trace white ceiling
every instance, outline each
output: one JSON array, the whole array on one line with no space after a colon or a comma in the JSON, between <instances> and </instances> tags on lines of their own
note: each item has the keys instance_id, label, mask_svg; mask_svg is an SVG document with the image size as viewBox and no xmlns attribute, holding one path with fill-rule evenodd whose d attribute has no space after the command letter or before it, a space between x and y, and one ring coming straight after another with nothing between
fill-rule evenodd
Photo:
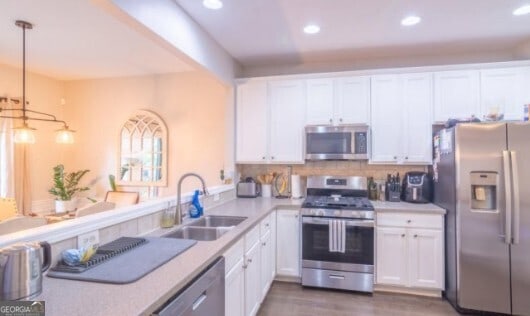
<instances>
[{"instance_id":1,"label":"white ceiling","mask_svg":"<svg viewBox=\"0 0 530 316\"><path fill-rule=\"evenodd\" d=\"M179 60L176 56L124 24L88 0L5 0L0 2L0 63L20 67L22 62L22 30L15 25L15 20L22 19L34 24L34 29L26 31L27 47L27 70L63 80L125 76L187 71L192 70L190 66Z\"/></svg>"},{"instance_id":2,"label":"white ceiling","mask_svg":"<svg viewBox=\"0 0 530 316\"><path fill-rule=\"evenodd\" d=\"M201 0L174 0L185 10L233 56L245 67L289 63L334 61L338 59L368 58L375 56L397 56L425 54L452 54L485 51L512 50L530 40L530 15L516 17L512 15L512 10L529 1L517 0L403 0L399 1L379 0L223 0L224 7L219 10L209 10L203 7ZM399 20L410 14L422 16L422 22L414 27L402 27ZM310 36L303 33L301 28L308 23L318 23L322 29L319 34Z\"/></svg>"}]
</instances>

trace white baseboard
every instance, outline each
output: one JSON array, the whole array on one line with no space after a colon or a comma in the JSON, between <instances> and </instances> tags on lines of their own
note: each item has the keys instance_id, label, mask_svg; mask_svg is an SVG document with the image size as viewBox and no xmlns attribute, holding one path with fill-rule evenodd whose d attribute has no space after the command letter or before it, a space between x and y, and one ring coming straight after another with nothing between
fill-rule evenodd
<instances>
[{"instance_id":1,"label":"white baseboard","mask_svg":"<svg viewBox=\"0 0 530 316\"><path fill-rule=\"evenodd\" d=\"M387 292L405 294L422 296L435 297L439 298L442 297L442 291L438 289L426 289L410 288L397 286L374 284L374 292Z\"/></svg>"}]
</instances>

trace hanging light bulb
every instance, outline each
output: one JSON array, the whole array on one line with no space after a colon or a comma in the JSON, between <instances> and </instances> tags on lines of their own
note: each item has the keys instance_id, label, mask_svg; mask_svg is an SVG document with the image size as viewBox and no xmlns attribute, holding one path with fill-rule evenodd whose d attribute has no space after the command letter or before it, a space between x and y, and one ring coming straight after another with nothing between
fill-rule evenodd
<instances>
[{"instance_id":1,"label":"hanging light bulb","mask_svg":"<svg viewBox=\"0 0 530 316\"><path fill-rule=\"evenodd\" d=\"M22 126L13 129L14 131L14 137L13 139L15 143L30 144L36 143L35 142L35 136L33 131L35 130L35 129L28 126L26 122L24 122Z\"/></svg>"},{"instance_id":2,"label":"hanging light bulb","mask_svg":"<svg viewBox=\"0 0 530 316\"><path fill-rule=\"evenodd\" d=\"M65 144L70 144L74 143L74 136L73 134L75 131L69 129L69 128L66 124L62 129L56 130L56 143Z\"/></svg>"}]
</instances>

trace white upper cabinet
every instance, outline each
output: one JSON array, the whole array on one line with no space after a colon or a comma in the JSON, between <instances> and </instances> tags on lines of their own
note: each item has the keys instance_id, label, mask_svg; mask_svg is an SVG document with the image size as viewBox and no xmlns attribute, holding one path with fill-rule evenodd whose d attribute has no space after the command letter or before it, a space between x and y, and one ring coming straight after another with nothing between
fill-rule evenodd
<instances>
[{"instance_id":1,"label":"white upper cabinet","mask_svg":"<svg viewBox=\"0 0 530 316\"><path fill-rule=\"evenodd\" d=\"M403 148L402 163L421 163L432 164L432 121L433 103L432 74L428 73L419 73L413 74L402 75L403 103L404 116L403 120L404 124L403 129Z\"/></svg>"},{"instance_id":2,"label":"white upper cabinet","mask_svg":"<svg viewBox=\"0 0 530 316\"><path fill-rule=\"evenodd\" d=\"M370 98L370 81L369 77L363 76L355 77L312 79L306 81L307 85L307 125L334 125L357 124L367 124L369 120Z\"/></svg>"},{"instance_id":3,"label":"white upper cabinet","mask_svg":"<svg viewBox=\"0 0 530 316\"><path fill-rule=\"evenodd\" d=\"M337 78L337 90L338 100L336 110L336 120L338 120L338 124L368 124L370 120L370 77L366 76L360 76L354 77Z\"/></svg>"},{"instance_id":4,"label":"white upper cabinet","mask_svg":"<svg viewBox=\"0 0 530 316\"><path fill-rule=\"evenodd\" d=\"M529 68L515 68L494 69L482 70L480 74L481 86L480 97L481 114L486 115L492 113L504 114L504 120L523 120L523 105L530 102L527 94L530 89L530 82L525 82L525 77L530 70Z\"/></svg>"},{"instance_id":5,"label":"white upper cabinet","mask_svg":"<svg viewBox=\"0 0 530 316\"><path fill-rule=\"evenodd\" d=\"M419 73L417 74L395 75L381 75L372 77L371 119L372 143L371 163L431 164L432 160L432 145L431 141L432 127L432 73Z\"/></svg>"},{"instance_id":6,"label":"white upper cabinet","mask_svg":"<svg viewBox=\"0 0 530 316\"><path fill-rule=\"evenodd\" d=\"M261 163L267 159L268 151L268 115L267 92L267 82L252 82L240 84L237 89L236 132L236 161L242 163Z\"/></svg>"},{"instance_id":7,"label":"white upper cabinet","mask_svg":"<svg viewBox=\"0 0 530 316\"><path fill-rule=\"evenodd\" d=\"M381 75L372 77L372 88L371 125L370 123L372 140L371 147L372 154L371 157L371 162L382 163L397 163L402 153L402 124L403 111L400 100L401 96L401 89L398 75Z\"/></svg>"},{"instance_id":8,"label":"white upper cabinet","mask_svg":"<svg viewBox=\"0 0 530 316\"><path fill-rule=\"evenodd\" d=\"M306 94L304 81L297 80L271 82L269 86L270 103L271 107L270 134L270 159L272 163L280 162L283 163L304 163L303 137L304 133L306 106Z\"/></svg>"},{"instance_id":9,"label":"white upper cabinet","mask_svg":"<svg viewBox=\"0 0 530 316\"><path fill-rule=\"evenodd\" d=\"M437 122L444 122L451 118L468 118L474 115L480 117L479 88L479 71L470 70L468 71L455 71L437 72L434 76L434 120Z\"/></svg>"},{"instance_id":10,"label":"white upper cabinet","mask_svg":"<svg viewBox=\"0 0 530 316\"><path fill-rule=\"evenodd\" d=\"M333 79L313 79L311 80L307 80L307 119L306 123L310 125L333 124L334 114L334 86Z\"/></svg>"}]
</instances>

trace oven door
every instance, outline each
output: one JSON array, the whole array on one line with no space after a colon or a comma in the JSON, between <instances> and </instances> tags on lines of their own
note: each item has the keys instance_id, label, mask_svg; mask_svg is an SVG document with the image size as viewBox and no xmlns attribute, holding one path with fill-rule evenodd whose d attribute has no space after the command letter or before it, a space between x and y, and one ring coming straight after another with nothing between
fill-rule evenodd
<instances>
[{"instance_id":1,"label":"oven door","mask_svg":"<svg viewBox=\"0 0 530 316\"><path fill-rule=\"evenodd\" d=\"M374 220L358 220L334 218L308 217L304 216L302 219L302 268L308 268L356 272L373 273L374 257ZM345 252L330 251L329 228L331 219L341 220L345 220L346 232Z\"/></svg>"}]
</instances>

